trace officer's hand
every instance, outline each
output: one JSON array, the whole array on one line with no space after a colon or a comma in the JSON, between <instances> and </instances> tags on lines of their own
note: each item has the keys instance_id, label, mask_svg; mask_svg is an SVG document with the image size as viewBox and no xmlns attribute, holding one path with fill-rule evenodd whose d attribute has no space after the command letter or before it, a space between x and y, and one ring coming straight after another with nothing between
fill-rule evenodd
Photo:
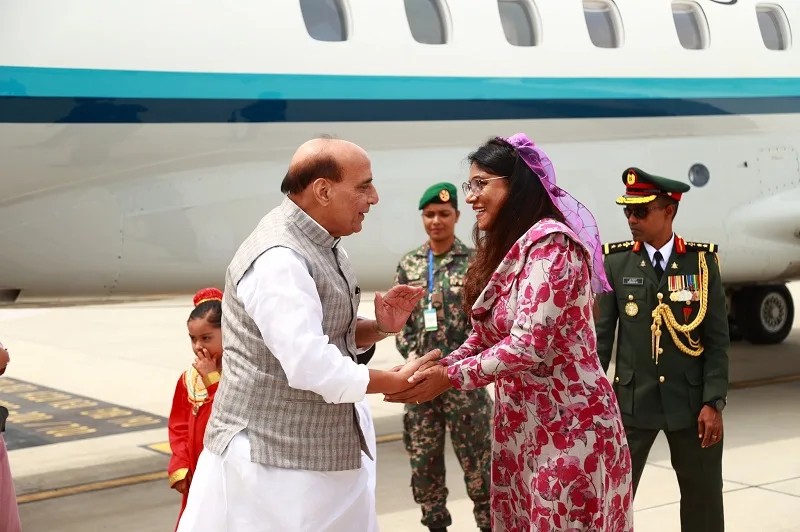
<instances>
[{"instance_id":1,"label":"officer's hand","mask_svg":"<svg viewBox=\"0 0 800 532\"><path fill-rule=\"evenodd\" d=\"M698 430L699 438L702 439L701 447L706 448L721 441L723 433L723 423L721 413L707 405L702 408L698 418Z\"/></svg>"}]
</instances>

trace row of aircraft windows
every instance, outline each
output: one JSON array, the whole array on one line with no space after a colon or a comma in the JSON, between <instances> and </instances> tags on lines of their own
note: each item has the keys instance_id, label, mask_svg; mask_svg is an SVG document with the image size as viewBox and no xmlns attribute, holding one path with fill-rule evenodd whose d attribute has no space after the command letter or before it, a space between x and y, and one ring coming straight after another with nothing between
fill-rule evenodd
<instances>
[{"instance_id":1,"label":"row of aircraft windows","mask_svg":"<svg viewBox=\"0 0 800 532\"><path fill-rule=\"evenodd\" d=\"M345 0L299 0L306 27L311 37L321 41L344 41L348 39L348 21ZM513 46L537 46L541 40L541 22L534 0L496 0L499 14L506 40ZM448 32L446 0L404 0L405 13L412 36L417 42L425 44L447 44L449 37ZM601 48L619 48L623 43L623 23L622 18L613 0L582 0L587 31L593 44ZM672 4L673 21L680 44L687 49L704 49L709 47L711 38L708 21L703 10L697 2L689 0L674 0ZM787 50L791 44L791 27L784 11L779 5L773 3L756 5L755 13L765 47L770 50Z\"/></svg>"}]
</instances>

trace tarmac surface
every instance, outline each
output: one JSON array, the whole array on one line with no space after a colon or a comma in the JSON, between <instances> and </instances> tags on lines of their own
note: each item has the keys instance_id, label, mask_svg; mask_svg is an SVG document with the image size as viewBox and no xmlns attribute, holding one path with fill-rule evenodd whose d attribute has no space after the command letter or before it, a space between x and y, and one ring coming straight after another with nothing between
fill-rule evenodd
<instances>
[{"instance_id":1,"label":"tarmac surface","mask_svg":"<svg viewBox=\"0 0 800 532\"><path fill-rule=\"evenodd\" d=\"M165 470L169 453L165 425L177 378L193 360L184 323L191 308L191 296L114 305L0 310L1 341L10 349L12 363L0 383L0 402L14 412L6 438L25 532L85 531L144 532L173 530L180 502L179 495L168 488ZM731 351L731 390L725 416L725 455L724 460L726 531L800 531L796 504L800 494L800 312L792 335L780 346L758 347L736 342ZM379 441L377 501L381 532L426 531L419 522L420 512L410 493L408 460L400 439L402 406L386 403L378 396L370 397ZM637 531L680 531L678 489L664 436L660 435L652 452L635 502ZM448 443L448 506L455 521L449 532L477 531L459 466ZM391 339L381 342L370 367L389 368L401 361ZM361 314L371 316L372 294L363 294ZM797 303L800 299L800 284L790 285Z\"/></svg>"}]
</instances>

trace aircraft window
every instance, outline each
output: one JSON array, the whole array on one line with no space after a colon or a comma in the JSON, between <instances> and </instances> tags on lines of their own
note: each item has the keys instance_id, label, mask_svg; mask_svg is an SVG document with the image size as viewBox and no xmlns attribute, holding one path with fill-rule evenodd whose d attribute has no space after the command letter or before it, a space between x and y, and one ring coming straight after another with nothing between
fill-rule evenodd
<instances>
[{"instance_id":1,"label":"aircraft window","mask_svg":"<svg viewBox=\"0 0 800 532\"><path fill-rule=\"evenodd\" d=\"M539 34L538 22L539 18L535 6L531 0L498 0L498 7L504 33L507 40L511 45L518 46L535 46L539 44L538 40Z\"/></svg>"},{"instance_id":2,"label":"aircraft window","mask_svg":"<svg viewBox=\"0 0 800 532\"><path fill-rule=\"evenodd\" d=\"M320 41L335 42L346 41L348 37L347 33L347 18L344 0L299 0L302 14L309 35L314 39Z\"/></svg>"},{"instance_id":3,"label":"aircraft window","mask_svg":"<svg viewBox=\"0 0 800 532\"><path fill-rule=\"evenodd\" d=\"M592 42L596 47L605 48L616 48L621 46L622 42L622 25L620 16L615 4L610 0L583 0L584 15L588 31Z\"/></svg>"},{"instance_id":4,"label":"aircraft window","mask_svg":"<svg viewBox=\"0 0 800 532\"><path fill-rule=\"evenodd\" d=\"M447 35L445 17L442 2L438 0L404 0L407 19L413 38L418 42L424 44L445 44L447 41Z\"/></svg>"},{"instance_id":5,"label":"aircraft window","mask_svg":"<svg viewBox=\"0 0 800 532\"><path fill-rule=\"evenodd\" d=\"M692 1L677 1L672 3L672 11L675 28L681 45L687 49L703 49L708 47L709 37L709 30L706 17L700 5Z\"/></svg>"},{"instance_id":6,"label":"aircraft window","mask_svg":"<svg viewBox=\"0 0 800 532\"><path fill-rule=\"evenodd\" d=\"M710 173L708 169L704 164L700 163L696 163L690 167L688 174L689 180L694 186L698 187L702 187L706 185L710 179Z\"/></svg>"},{"instance_id":7,"label":"aircraft window","mask_svg":"<svg viewBox=\"0 0 800 532\"><path fill-rule=\"evenodd\" d=\"M771 4L758 4L756 8L758 22L764 44L769 50L785 50L789 47L791 40L791 32L788 20L784 11L780 6Z\"/></svg>"}]
</instances>

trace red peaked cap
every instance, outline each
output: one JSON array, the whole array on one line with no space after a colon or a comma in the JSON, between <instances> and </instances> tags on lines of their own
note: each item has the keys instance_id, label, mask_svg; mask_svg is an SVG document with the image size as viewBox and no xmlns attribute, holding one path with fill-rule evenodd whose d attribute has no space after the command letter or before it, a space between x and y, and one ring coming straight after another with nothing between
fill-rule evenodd
<instances>
[{"instance_id":1,"label":"red peaked cap","mask_svg":"<svg viewBox=\"0 0 800 532\"><path fill-rule=\"evenodd\" d=\"M214 300L222 301L223 296L223 292L216 288L211 287L209 288L205 288L200 290L195 294L193 302L195 307L199 306L203 302Z\"/></svg>"}]
</instances>

